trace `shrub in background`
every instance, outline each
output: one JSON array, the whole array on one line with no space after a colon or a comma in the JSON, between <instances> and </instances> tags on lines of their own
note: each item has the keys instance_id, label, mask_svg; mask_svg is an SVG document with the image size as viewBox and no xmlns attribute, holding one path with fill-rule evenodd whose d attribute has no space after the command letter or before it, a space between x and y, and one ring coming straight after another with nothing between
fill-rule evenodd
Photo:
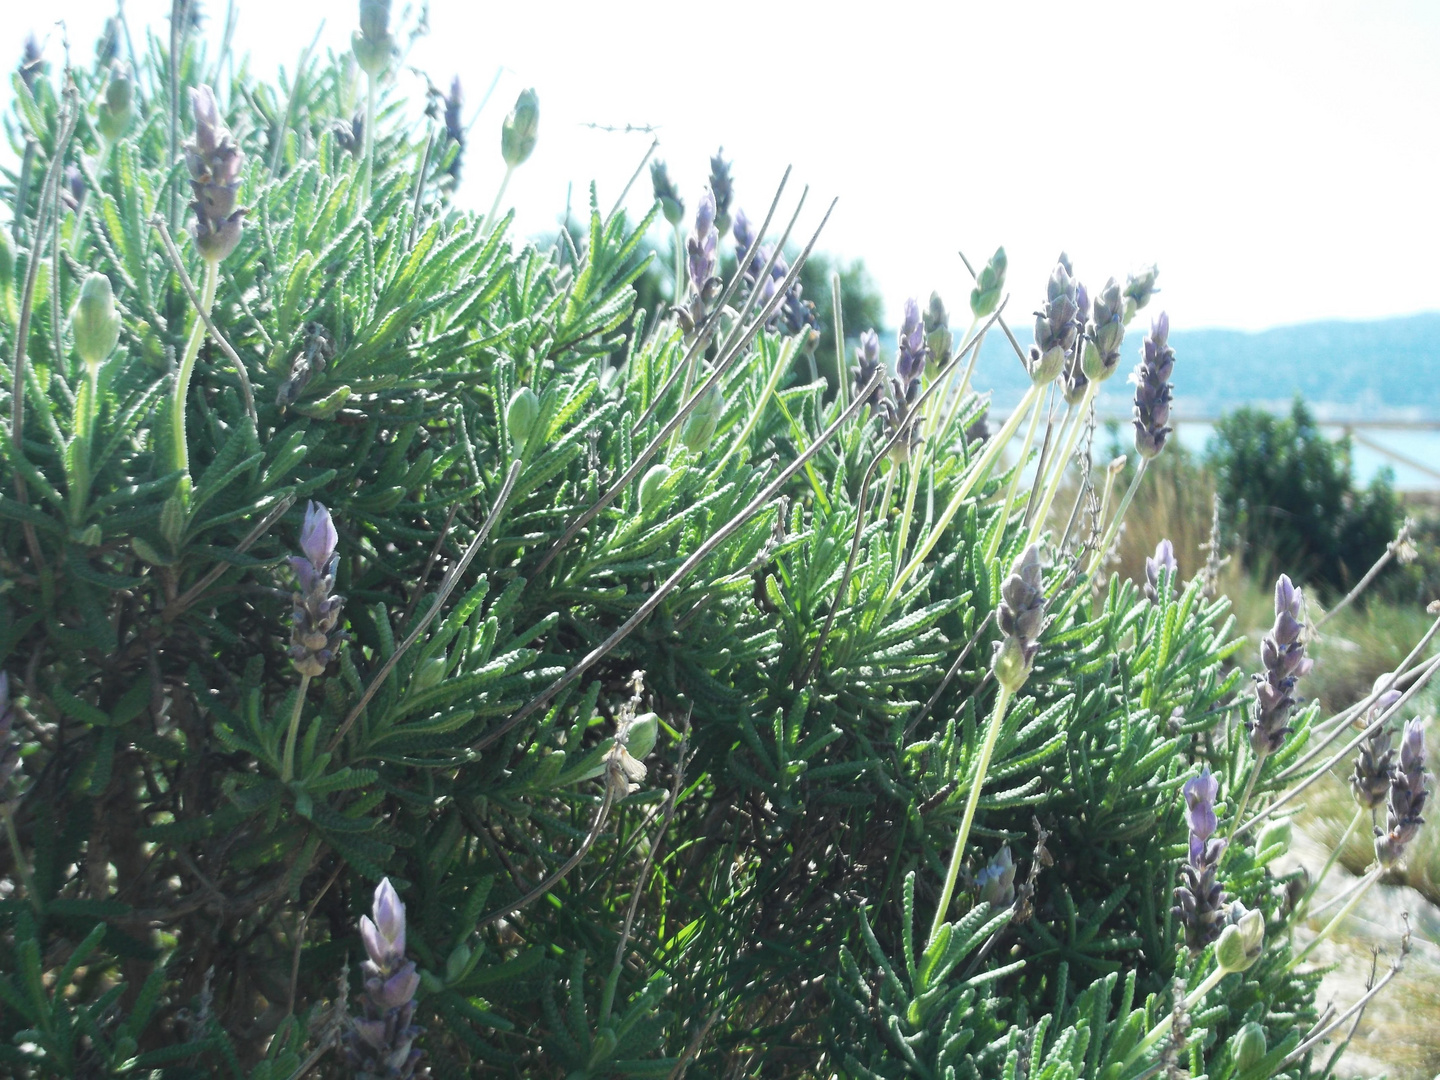
<instances>
[{"instance_id":1,"label":"shrub in background","mask_svg":"<svg viewBox=\"0 0 1440 1080\"><path fill-rule=\"evenodd\" d=\"M1356 488L1350 463L1348 439L1327 439L1302 401L1297 398L1288 417L1278 417L1253 407L1236 410L1219 419L1206 455L1221 499L1224 528L1243 538L1248 561L1279 552L1297 575L1336 593L1344 593L1381 556L1398 531L1403 513L1385 472L1363 488ZM1270 573L1276 567L1256 567Z\"/></svg>"},{"instance_id":2,"label":"shrub in background","mask_svg":"<svg viewBox=\"0 0 1440 1080\"><path fill-rule=\"evenodd\" d=\"M1051 529L1031 497L1055 498L1098 383L1116 372L1126 322L1148 302L1153 273L1087 294L1064 257L1046 285L1027 399L990 440L966 440L986 403L970 386L970 359L1004 312L1004 252L978 274L967 335L952 335L935 305L907 304L891 372L866 332L851 383L812 379L799 272L814 237L778 278L772 256L788 211L733 222L739 272L718 274L720 204L702 197L673 222L686 256L665 312L634 309L643 234L668 203L633 224L592 192L585 230L542 250L511 237L499 207L480 219L449 205L464 143L441 117L412 119L393 93L397 33L383 0L363 0L354 57L302 64L284 91L245 76L216 89L185 23L139 58L16 80L20 167L4 189L18 214L0 266L0 342L12 364L0 430L0 804L7 836L0 863L0 1059L19 1076L546 1076L1149 1077L1168 1067L1224 1079L1329 1073L1314 986L1286 934L1298 889L1266 869L1285 841L1265 820L1305 775L1319 710L1293 704L1305 666L1302 595L1283 580L1250 691L1223 600L1158 561L1149 596L1116 578L1097 597L1092 580L1137 487L1077 528ZM1162 314L1140 351L1136 444L1149 462L1165 443L1173 363ZM1428 789L1421 744L1390 781L1389 856L1403 852ZM539 99L527 90L498 132L509 183L541 136ZM1026 446L1063 445L1029 489L1000 454L1028 417ZM1060 377L1073 404L1037 439L1041 403Z\"/></svg>"}]
</instances>

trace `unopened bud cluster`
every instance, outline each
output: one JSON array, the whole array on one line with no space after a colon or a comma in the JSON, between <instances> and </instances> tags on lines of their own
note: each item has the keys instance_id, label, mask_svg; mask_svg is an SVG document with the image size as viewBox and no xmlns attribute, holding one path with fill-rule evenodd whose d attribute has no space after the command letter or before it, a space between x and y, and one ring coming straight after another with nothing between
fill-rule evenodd
<instances>
[{"instance_id":1,"label":"unopened bud cluster","mask_svg":"<svg viewBox=\"0 0 1440 1080\"><path fill-rule=\"evenodd\" d=\"M1178 564L1172 542L1168 539L1162 539L1157 545L1154 555L1146 557L1145 564L1146 583L1144 589L1146 597L1152 602L1160 600L1161 574L1168 574L1168 582L1167 593L1173 594L1178 575Z\"/></svg>"},{"instance_id":2,"label":"unopened bud cluster","mask_svg":"<svg viewBox=\"0 0 1440 1080\"><path fill-rule=\"evenodd\" d=\"M1170 379L1174 365L1174 350L1168 346L1169 320L1163 311L1152 325L1151 334L1144 340L1141 361L1132 377L1136 385L1134 408L1135 445L1138 452L1147 459L1156 457L1163 448L1168 434L1173 430L1168 424L1172 394Z\"/></svg>"},{"instance_id":3,"label":"unopened bud cluster","mask_svg":"<svg viewBox=\"0 0 1440 1080\"><path fill-rule=\"evenodd\" d=\"M389 30L391 0L360 0L359 7L360 29L352 34L352 48L359 66L373 79L384 73L398 48Z\"/></svg>"},{"instance_id":4,"label":"unopened bud cluster","mask_svg":"<svg viewBox=\"0 0 1440 1080\"><path fill-rule=\"evenodd\" d=\"M676 307L676 313L686 334L692 336L705 319L723 287L723 280L717 275L718 261L717 251L719 234L716 224L716 201L712 192L707 190L701 197L694 221L694 229L686 244L687 254L688 289L685 303Z\"/></svg>"},{"instance_id":5,"label":"unopened bud cluster","mask_svg":"<svg viewBox=\"0 0 1440 1080\"><path fill-rule=\"evenodd\" d=\"M1412 719L1406 723L1401 742L1399 767L1392 774L1387 797L1386 824L1384 830L1376 828L1375 851L1382 866L1392 866L1404 856L1406 848L1414 839L1424 821L1422 814L1429 795L1428 778L1425 768L1424 725L1421 719Z\"/></svg>"},{"instance_id":6,"label":"unopened bud cluster","mask_svg":"<svg viewBox=\"0 0 1440 1080\"><path fill-rule=\"evenodd\" d=\"M338 562L338 536L329 512L323 505L312 502L308 504L300 540L302 555L288 558L299 585L293 597L291 640L288 653L296 668L302 675L320 676L338 652L345 636L338 624L344 600L333 593Z\"/></svg>"},{"instance_id":7,"label":"unopened bud cluster","mask_svg":"<svg viewBox=\"0 0 1440 1080\"><path fill-rule=\"evenodd\" d=\"M742 271L746 287L753 290L774 253L774 260L767 279L760 283L759 303L762 307L772 300L789 272L789 264L782 253L775 253L769 245L760 245ZM802 298L802 288L798 279L787 290L779 309L767 323L773 327L782 324L791 335L809 330L808 345L813 345L818 336L813 303ZM746 253L755 242L755 234L743 210L736 213L733 229L737 260L743 262Z\"/></svg>"},{"instance_id":8,"label":"unopened bud cluster","mask_svg":"<svg viewBox=\"0 0 1440 1080\"><path fill-rule=\"evenodd\" d=\"M1027 362L1028 373L1036 385L1047 385L1055 380L1065 368L1074 351L1080 328L1077 318L1081 310L1080 299L1067 256L1062 253L1047 285L1047 297L1045 305L1035 313L1034 340Z\"/></svg>"},{"instance_id":9,"label":"unopened bud cluster","mask_svg":"<svg viewBox=\"0 0 1440 1080\"><path fill-rule=\"evenodd\" d=\"M197 217L193 227L194 239L202 257L217 263L227 257L238 244L246 209L237 207L239 180L245 156L221 118L213 91L209 86L199 86L189 90L195 121L194 140L184 148L194 196L191 207Z\"/></svg>"},{"instance_id":10,"label":"unopened bud cluster","mask_svg":"<svg viewBox=\"0 0 1440 1080\"><path fill-rule=\"evenodd\" d=\"M914 414L913 406L921 394L922 378L930 352L924 325L916 299L910 298L906 301L902 323L898 334L895 373L890 380L890 394L881 403L888 430L895 439L890 452L896 463L905 463L918 448L921 440L920 417Z\"/></svg>"}]
</instances>

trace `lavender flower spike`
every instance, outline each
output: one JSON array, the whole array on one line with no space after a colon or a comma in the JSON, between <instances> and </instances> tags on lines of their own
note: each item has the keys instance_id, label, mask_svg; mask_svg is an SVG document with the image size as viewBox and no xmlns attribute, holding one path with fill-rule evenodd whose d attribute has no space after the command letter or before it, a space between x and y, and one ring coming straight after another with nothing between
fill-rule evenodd
<instances>
[{"instance_id":1,"label":"lavender flower spike","mask_svg":"<svg viewBox=\"0 0 1440 1080\"><path fill-rule=\"evenodd\" d=\"M1424 821L1422 813L1429 795L1428 776L1424 767L1424 725L1421 719L1412 719L1406 723L1401 742L1399 768L1392 777L1387 800L1386 830L1376 829L1375 849L1377 858L1383 866L1393 866L1403 857L1407 846L1415 837Z\"/></svg>"},{"instance_id":2,"label":"lavender flower spike","mask_svg":"<svg viewBox=\"0 0 1440 1080\"><path fill-rule=\"evenodd\" d=\"M877 332L872 328L859 334L859 342L856 352L856 363L851 369L854 376L854 391L857 395L870 381L881 365L879 354L880 343ZM883 396L882 386L877 385L871 393L868 402L872 409L878 408Z\"/></svg>"},{"instance_id":3,"label":"lavender flower spike","mask_svg":"<svg viewBox=\"0 0 1440 1080\"><path fill-rule=\"evenodd\" d=\"M1163 311L1152 325L1151 334L1144 340L1141 362L1130 379L1136 384L1134 409L1135 443L1138 452L1147 459L1157 456L1163 448L1167 435L1173 430L1168 424L1172 394L1170 379L1174 365L1174 350L1168 346L1169 319Z\"/></svg>"},{"instance_id":4,"label":"lavender flower spike","mask_svg":"<svg viewBox=\"0 0 1440 1080\"><path fill-rule=\"evenodd\" d=\"M1046 386L1061 374L1075 347L1079 331L1077 316L1080 312L1076 286L1069 268L1068 259L1063 253L1047 284L1047 300L1043 308L1035 313L1034 340L1026 365L1033 383Z\"/></svg>"},{"instance_id":5,"label":"lavender flower spike","mask_svg":"<svg viewBox=\"0 0 1440 1080\"><path fill-rule=\"evenodd\" d=\"M346 635L338 626L344 599L333 592L338 559L336 552L338 536L329 512L322 504L309 502L299 541L303 556L291 556L289 560L299 587L293 597L291 641L288 652L297 669L305 676L320 676L338 651Z\"/></svg>"},{"instance_id":6,"label":"lavender flower spike","mask_svg":"<svg viewBox=\"0 0 1440 1080\"><path fill-rule=\"evenodd\" d=\"M218 262L227 257L238 244L246 208L236 208L240 175L245 158L219 114L218 106L212 90L207 84L189 90L195 121L195 139L184 148L194 196L191 207L197 217L192 232L197 246L206 260Z\"/></svg>"},{"instance_id":7,"label":"lavender flower spike","mask_svg":"<svg viewBox=\"0 0 1440 1080\"><path fill-rule=\"evenodd\" d=\"M733 199L733 180L730 173L730 163L724 159L722 146L710 160L710 187L716 203L715 226L721 235L729 231L731 221L730 210Z\"/></svg>"},{"instance_id":8,"label":"lavender flower spike","mask_svg":"<svg viewBox=\"0 0 1440 1080\"><path fill-rule=\"evenodd\" d=\"M997 621L1002 637L996 644L992 664L997 680L1012 692L1018 691L1028 678L1039 648L1038 639L1044 627L1045 600L1043 582L1043 572L1038 545L1030 544L1015 562L1001 589L1002 600L997 609Z\"/></svg>"},{"instance_id":9,"label":"lavender flower spike","mask_svg":"<svg viewBox=\"0 0 1440 1080\"><path fill-rule=\"evenodd\" d=\"M15 710L9 695L9 674L0 670L0 806L5 802L4 787L19 765L19 747L12 739Z\"/></svg>"},{"instance_id":10,"label":"lavender flower spike","mask_svg":"<svg viewBox=\"0 0 1440 1080\"><path fill-rule=\"evenodd\" d=\"M1187 782L1182 789L1186 804L1186 816L1190 831L1188 860L1180 869L1181 885L1174 890L1176 904L1172 910L1176 918L1185 926L1187 943L1193 952L1198 952L1220 936L1224 911L1224 892L1216 879L1220 860L1226 845L1224 840L1213 835L1219 829L1215 806L1219 788L1218 781L1205 766L1199 775Z\"/></svg>"},{"instance_id":11,"label":"lavender flower spike","mask_svg":"<svg viewBox=\"0 0 1440 1080\"><path fill-rule=\"evenodd\" d=\"M1391 730L1382 727L1369 736L1361 746L1351 778L1351 788L1357 803L1373 812L1385 804L1389 789L1396 772ZM1399 690L1391 689L1380 694L1365 716L1364 723L1368 728L1403 696ZM1377 679L1377 684L1389 678L1388 674Z\"/></svg>"},{"instance_id":12,"label":"lavender flower spike","mask_svg":"<svg viewBox=\"0 0 1440 1080\"><path fill-rule=\"evenodd\" d=\"M696 211L693 234L686 241L689 284L688 299L674 310L688 338L704 320L723 287L723 281L715 274L718 265L717 250L719 235L715 226L716 204L713 194L707 190L702 196Z\"/></svg>"},{"instance_id":13,"label":"lavender flower spike","mask_svg":"<svg viewBox=\"0 0 1440 1080\"><path fill-rule=\"evenodd\" d=\"M896 361L896 372L902 383L918 382L923 371L929 352L923 321L917 300L912 297L906 300L901 328L898 335Z\"/></svg>"},{"instance_id":14,"label":"lavender flower spike","mask_svg":"<svg viewBox=\"0 0 1440 1080\"><path fill-rule=\"evenodd\" d=\"M1145 594L1150 601L1155 602L1159 599L1160 578L1161 572L1169 572L1169 590L1172 594L1178 575L1178 564L1172 542L1168 539L1162 539L1157 546L1153 557L1147 556L1145 562L1146 583Z\"/></svg>"},{"instance_id":15,"label":"lavender flower spike","mask_svg":"<svg viewBox=\"0 0 1440 1080\"><path fill-rule=\"evenodd\" d=\"M1304 592L1282 574L1275 585L1275 623L1262 641L1261 659L1264 672L1255 676L1256 693L1247 727L1252 747L1259 756L1277 751L1292 730L1287 723L1297 701L1293 694L1295 683L1312 669L1313 661L1305 656L1305 645L1301 638L1304 622Z\"/></svg>"},{"instance_id":16,"label":"lavender flower spike","mask_svg":"<svg viewBox=\"0 0 1440 1080\"><path fill-rule=\"evenodd\" d=\"M407 1080L428 1074L417 1067L424 1053L412 1045L423 1030L412 1023L415 1007L414 996L421 982L413 962L405 960L405 909L388 877L375 890L371 917L362 916L359 926L367 957L363 964L364 990L361 1000L362 1016L352 1020L344 1039L346 1055L359 1080Z\"/></svg>"}]
</instances>

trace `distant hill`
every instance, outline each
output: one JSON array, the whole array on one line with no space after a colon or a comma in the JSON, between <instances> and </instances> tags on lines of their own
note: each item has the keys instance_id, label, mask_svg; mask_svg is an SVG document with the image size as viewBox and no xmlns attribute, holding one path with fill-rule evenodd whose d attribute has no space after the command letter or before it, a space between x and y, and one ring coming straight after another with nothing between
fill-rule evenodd
<instances>
[{"instance_id":1,"label":"distant hill","mask_svg":"<svg viewBox=\"0 0 1440 1080\"><path fill-rule=\"evenodd\" d=\"M1440 311L1384 320L1312 322L1254 332L1219 329L1174 329L1170 339L1178 354L1174 382L1178 409L1194 417L1213 416L1247 403L1283 411L1298 392L1321 418L1440 421ZM1021 396L1029 382L1004 334L992 334L986 339L975 377L976 388L994 390L997 411L1008 411ZM1102 413L1116 415L1128 411L1129 385L1124 380L1136 363L1141 339L1149 325L1142 311L1126 336L1121 371L1108 383L1099 404ZM1028 327L1013 327L1022 348L1028 348L1032 337Z\"/></svg>"}]
</instances>

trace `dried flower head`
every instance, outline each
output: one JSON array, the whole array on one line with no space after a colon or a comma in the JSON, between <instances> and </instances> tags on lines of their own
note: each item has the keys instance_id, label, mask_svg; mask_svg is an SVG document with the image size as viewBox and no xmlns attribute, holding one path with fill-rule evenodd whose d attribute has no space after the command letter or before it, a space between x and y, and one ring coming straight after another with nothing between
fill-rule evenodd
<instances>
[{"instance_id":1,"label":"dried flower head","mask_svg":"<svg viewBox=\"0 0 1440 1080\"><path fill-rule=\"evenodd\" d=\"M1287 723L1298 700L1292 694L1297 681L1313 668L1313 660L1305 656L1305 646L1302 636L1304 624L1304 592L1282 573L1275 586L1275 622L1261 643L1261 660L1264 672L1254 676L1256 693L1247 727L1252 747L1258 755L1268 754L1278 750L1291 730Z\"/></svg>"},{"instance_id":2,"label":"dried flower head","mask_svg":"<svg viewBox=\"0 0 1440 1080\"><path fill-rule=\"evenodd\" d=\"M1131 377L1136 386L1134 406L1135 445L1138 452L1145 458L1154 458L1162 450L1168 434L1174 429L1167 425L1173 393L1169 380L1174 368L1174 350L1168 346L1169 319L1163 311L1152 325L1151 334L1144 339L1141 361Z\"/></svg>"},{"instance_id":3,"label":"dried flower head","mask_svg":"<svg viewBox=\"0 0 1440 1080\"><path fill-rule=\"evenodd\" d=\"M227 257L238 244L246 209L237 207L239 180L245 157L221 117L213 91L207 84L189 89L195 122L194 140L184 148L194 196L191 207L197 217L192 232L197 246L206 260L217 262Z\"/></svg>"},{"instance_id":4,"label":"dried flower head","mask_svg":"<svg viewBox=\"0 0 1440 1080\"><path fill-rule=\"evenodd\" d=\"M345 599L333 593L338 557L336 551L338 536L329 512L324 506L313 501L308 504L300 538L301 556L290 556L289 561L296 576L298 588L293 597L291 640L288 652L297 669L304 675L319 677L338 652L345 636L338 623Z\"/></svg>"}]
</instances>

